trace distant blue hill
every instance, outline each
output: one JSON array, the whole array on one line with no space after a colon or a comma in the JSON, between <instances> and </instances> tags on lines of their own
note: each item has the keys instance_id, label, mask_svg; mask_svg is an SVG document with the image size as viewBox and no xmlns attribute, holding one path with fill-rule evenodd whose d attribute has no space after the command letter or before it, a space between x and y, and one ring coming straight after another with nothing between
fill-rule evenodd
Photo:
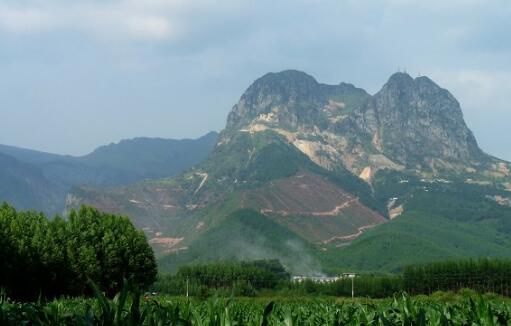
<instances>
[{"instance_id":1,"label":"distant blue hill","mask_svg":"<svg viewBox=\"0 0 511 326\"><path fill-rule=\"evenodd\" d=\"M19 208L40 210L51 215L62 212L65 206L66 194L73 185L90 185L102 187L119 186L125 185L146 179L171 177L189 168L203 160L211 151L216 144L218 133L211 132L197 139L187 139L179 140L155 138L135 138L99 147L90 154L79 157L49 153L6 145L0 145L0 201L7 201Z\"/></svg>"}]
</instances>

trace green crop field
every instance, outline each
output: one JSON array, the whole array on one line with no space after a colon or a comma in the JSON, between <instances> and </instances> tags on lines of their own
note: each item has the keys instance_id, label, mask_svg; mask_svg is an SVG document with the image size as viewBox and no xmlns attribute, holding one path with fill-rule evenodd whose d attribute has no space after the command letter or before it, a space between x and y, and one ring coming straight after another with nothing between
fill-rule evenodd
<instances>
[{"instance_id":1,"label":"green crop field","mask_svg":"<svg viewBox=\"0 0 511 326\"><path fill-rule=\"evenodd\" d=\"M111 301L98 293L95 299L77 299L57 300L47 303L15 303L4 299L0 300L0 325L7 325L284 325L288 326L293 325L509 325L511 321L511 305L509 300L494 296L471 296L465 297L455 296L409 297L405 295L398 296L393 299L376 300L364 299L339 301L335 299L270 299L262 298L250 299L246 298L228 299L211 298L207 300L188 299L184 297L143 297L124 290Z\"/></svg>"}]
</instances>

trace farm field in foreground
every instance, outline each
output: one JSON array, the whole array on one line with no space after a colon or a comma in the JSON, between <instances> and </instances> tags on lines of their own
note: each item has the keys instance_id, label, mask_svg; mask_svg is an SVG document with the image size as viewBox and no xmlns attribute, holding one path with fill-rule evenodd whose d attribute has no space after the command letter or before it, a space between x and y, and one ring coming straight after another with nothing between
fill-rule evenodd
<instances>
[{"instance_id":1,"label":"farm field in foreground","mask_svg":"<svg viewBox=\"0 0 511 326\"><path fill-rule=\"evenodd\" d=\"M206 300L189 299L182 297L158 297L146 298L123 291L111 301L99 294L93 299L77 299L57 300L47 303L33 303L17 304L4 299L0 300L0 325L18 325L22 324L37 325L287 325L472 325L509 325L511 321L511 300L490 295L482 296L461 296L448 293L438 293L428 297L424 296L410 297L402 295L392 299L373 300L367 299L346 300L333 298L304 299L280 298L276 299L264 298L240 298L232 299L214 298Z\"/></svg>"}]
</instances>

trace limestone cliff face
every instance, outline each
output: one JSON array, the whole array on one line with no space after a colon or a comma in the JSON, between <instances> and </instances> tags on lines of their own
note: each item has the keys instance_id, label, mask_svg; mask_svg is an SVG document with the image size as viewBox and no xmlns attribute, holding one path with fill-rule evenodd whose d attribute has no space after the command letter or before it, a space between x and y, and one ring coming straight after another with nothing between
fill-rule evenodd
<instances>
[{"instance_id":1,"label":"limestone cliff face","mask_svg":"<svg viewBox=\"0 0 511 326\"><path fill-rule=\"evenodd\" d=\"M312 76L296 71L286 71L278 74L270 73L255 81L242 96L240 100L234 107L228 117L227 129L240 128L257 119L261 120L269 124L273 124L290 129L296 129L298 125L298 119L306 117L304 115L313 116L317 112L316 108L320 106L323 100L321 94L320 86Z\"/></svg>"},{"instance_id":2,"label":"limestone cliff face","mask_svg":"<svg viewBox=\"0 0 511 326\"><path fill-rule=\"evenodd\" d=\"M395 73L374 97L350 84L328 85L318 83L313 77L298 71L285 71L265 75L252 84L233 108L228 117L227 127L222 136L226 141L230 132L240 131L254 133L270 129L284 136L300 150L321 166L331 170L342 166L368 180L378 169L389 168L398 170L409 169L432 172L445 171L463 171L481 166L489 159L479 148L474 136L465 123L459 103L447 90L443 89L426 77L413 78L404 73Z\"/></svg>"},{"instance_id":3,"label":"limestone cliff face","mask_svg":"<svg viewBox=\"0 0 511 326\"><path fill-rule=\"evenodd\" d=\"M291 131L314 129L315 126L326 130L335 118L340 118L355 106L358 106L370 97L364 90L355 88L353 85L342 83L338 85L327 85L318 83L314 78L302 72L291 70L278 73L269 73L255 81L242 96L240 100L234 107L228 117L226 130L240 129L252 123L260 122L267 125L281 128Z\"/></svg>"},{"instance_id":4,"label":"limestone cliff face","mask_svg":"<svg viewBox=\"0 0 511 326\"><path fill-rule=\"evenodd\" d=\"M375 139L379 139L379 146L383 154L408 167L434 167L435 163L441 161L445 164L457 164L476 165L484 159L484 154L479 148L474 136L465 123L459 103L447 90L441 88L427 77L419 77L415 79L404 73L397 73L391 77L382 89L371 100L365 113L370 124L365 125L366 129L373 134Z\"/></svg>"}]
</instances>

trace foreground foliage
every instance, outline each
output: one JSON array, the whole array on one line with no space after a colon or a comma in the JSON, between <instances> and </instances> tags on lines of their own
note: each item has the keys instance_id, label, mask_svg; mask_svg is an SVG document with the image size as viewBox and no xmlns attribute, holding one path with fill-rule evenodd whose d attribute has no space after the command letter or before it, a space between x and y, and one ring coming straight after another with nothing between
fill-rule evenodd
<instances>
[{"instance_id":1,"label":"foreground foliage","mask_svg":"<svg viewBox=\"0 0 511 326\"><path fill-rule=\"evenodd\" d=\"M50 298L62 295L91 295L89 280L97 284L102 290L112 296L121 289L124 279L129 279L141 287L146 287L153 283L156 276L156 265L153 252L142 232L137 230L126 217L103 213L93 208L83 207L78 211L71 211L68 221L58 217L48 220L43 214L31 211L18 211L5 203L0 208L0 260L2 264L0 271L0 287L4 288L10 297L20 300L32 300L39 297Z\"/></svg>"},{"instance_id":2,"label":"foreground foliage","mask_svg":"<svg viewBox=\"0 0 511 326\"><path fill-rule=\"evenodd\" d=\"M225 300L216 298L205 301L197 301L184 298L142 298L138 293L128 293L126 287L113 300L109 300L96 289L96 299L79 299L57 300L47 303L15 303L0 298L0 325L18 325L22 324L39 325L217 325L395 325L509 325L511 321L511 305L503 299L479 296L452 302L429 298L411 298L404 294L392 300L335 302L331 300L296 300L282 299L276 302L265 302L260 299L251 299Z\"/></svg>"}]
</instances>

